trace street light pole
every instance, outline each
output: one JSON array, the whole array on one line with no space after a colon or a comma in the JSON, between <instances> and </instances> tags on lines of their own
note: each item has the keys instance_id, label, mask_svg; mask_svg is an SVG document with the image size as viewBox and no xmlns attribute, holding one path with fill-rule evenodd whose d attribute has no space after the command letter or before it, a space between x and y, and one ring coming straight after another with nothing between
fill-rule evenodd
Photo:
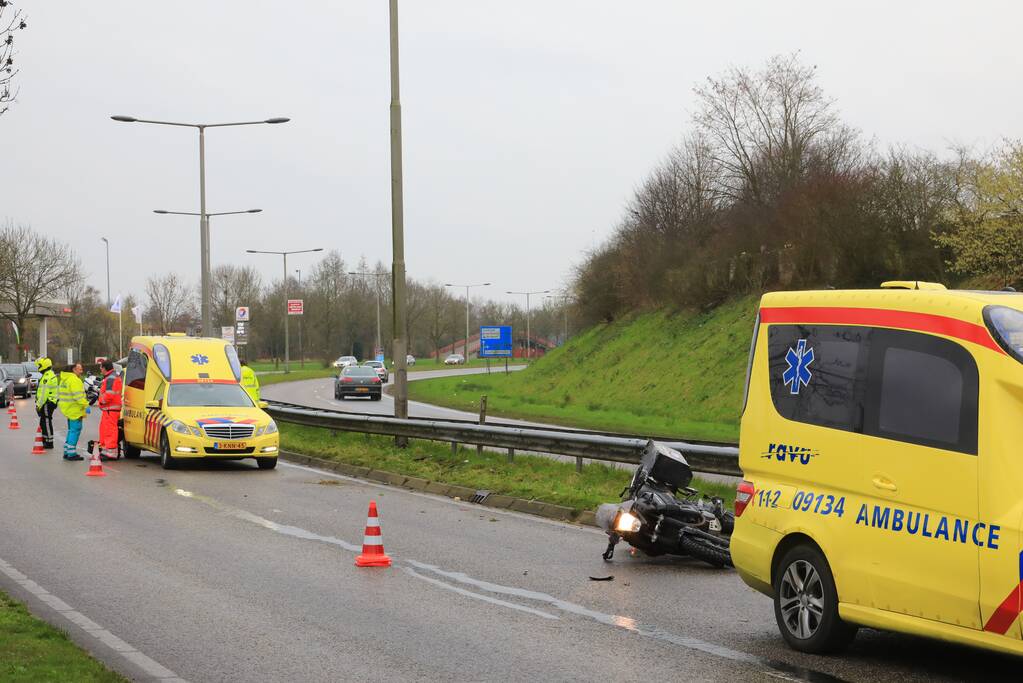
<instances>
[{"instance_id":1,"label":"street light pole","mask_svg":"<svg viewBox=\"0 0 1023 683\"><path fill-rule=\"evenodd\" d=\"M526 311L527 333L527 360L531 359L531 353L532 343L530 325L530 296L536 294L548 294L551 290L542 290L521 292L509 291L505 292L508 294L525 295L526 299Z\"/></svg>"},{"instance_id":2,"label":"street light pole","mask_svg":"<svg viewBox=\"0 0 1023 683\"><path fill-rule=\"evenodd\" d=\"M110 119L126 123L141 123L196 128L199 132L199 152L200 220L201 312L203 336L214 337L212 325L209 216L206 212L205 157L205 132L207 128L265 124L276 124L288 122L291 118L283 117L276 117L258 121L251 121L209 124L200 124L141 119L132 116L114 115Z\"/></svg>"},{"instance_id":3,"label":"street light pole","mask_svg":"<svg viewBox=\"0 0 1023 683\"><path fill-rule=\"evenodd\" d=\"M389 0L389 11L391 99L390 110L391 152L392 228L392 250L393 352L395 367L394 413L397 418L408 418L407 363L406 279L404 252L401 124L401 113L399 79L398 0ZM407 446L407 438L399 437L395 442L400 446Z\"/></svg>"},{"instance_id":4,"label":"street light pole","mask_svg":"<svg viewBox=\"0 0 1023 683\"><path fill-rule=\"evenodd\" d=\"M109 240L105 237L101 237L101 240L105 243L106 253L107 298L107 307L108 309L112 306L110 280L110 270L109 247Z\"/></svg>"},{"instance_id":5,"label":"street light pole","mask_svg":"<svg viewBox=\"0 0 1023 683\"><path fill-rule=\"evenodd\" d=\"M377 351L384 352L384 344L381 335L381 285L380 280L373 280L373 287L376 291L376 346L373 350L373 359L375 360ZM350 270L348 275L359 275L363 277L371 277L375 278L387 275L387 273L367 272L362 272ZM391 361L397 363L396 359L392 358Z\"/></svg>"},{"instance_id":6,"label":"street light pole","mask_svg":"<svg viewBox=\"0 0 1023 683\"><path fill-rule=\"evenodd\" d=\"M460 288L464 287L466 291L466 334L463 346L465 363L468 364L469 358L468 344L469 344L470 309L470 288L490 286L492 283L486 283L463 285L459 284L445 283L445 287L455 287Z\"/></svg>"},{"instance_id":7,"label":"street light pole","mask_svg":"<svg viewBox=\"0 0 1023 683\"><path fill-rule=\"evenodd\" d=\"M253 254L264 254L281 255L283 258L283 274L284 278L283 287L285 309L284 312L285 316L284 320L285 334L285 366L284 370L285 374L290 373L290 351L289 320L290 314L288 310L288 281L287 256L290 254L298 254L324 251L321 247L312 249L284 251L268 251L247 249L246 252Z\"/></svg>"},{"instance_id":8,"label":"street light pole","mask_svg":"<svg viewBox=\"0 0 1023 683\"><path fill-rule=\"evenodd\" d=\"M563 317L563 325L564 327L562 344L564 344L568 336L568 308L567 303L569 299L569 295L563 293L558 295L550 295L543 297L546 299L552 299L561 302Z\"/></svg>"},{"instance_id":9,"label":"street light pole","mask_svg":"<svg viewBox=\"0 0 1023 683\"><path fill-rule=\"evenodd\" d=\"M299 335L300 364L304 369L304 352L303 339L304 317L304 313L300 320ZM297 272L299 289L304 301L305 297L301 279L301 269L295 269L296 274Z\"/></svg>"}]
</instances>

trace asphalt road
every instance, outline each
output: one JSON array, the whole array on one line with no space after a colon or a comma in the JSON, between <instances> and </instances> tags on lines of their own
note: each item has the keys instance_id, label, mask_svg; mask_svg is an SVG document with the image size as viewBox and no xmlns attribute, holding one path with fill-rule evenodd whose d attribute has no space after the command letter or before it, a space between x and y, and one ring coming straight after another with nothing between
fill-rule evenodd
<instances>
[{"instance_id":1,"label":"asphalt road","mask_svg":"<svg viewBox=\"0 0 1023 683\"><path fill-rule=\"evenodd\" d=\"M393 372L391 382L385 385L385 391L380 401L373 401L368 398L348 398L340 400L333 398L333 378L326 378L283 383L266 386L261 393L264 398L317 407L325 407L369 414L394 415L394 399L386 392L386 388L393 386ZM478 419L478 414L455 410L424 403L409 401L409 415L415 417L446 419ZM464 368L413 372L408 374L409 382L453 375L472 375L486 373L486 368ZM488 418L488 422L499 424L516 424L521 425L540 424L501 418ZM516 371L524 369L526 365L510 366L509 370Z\"/></svg>"},{"instance_id":2,"label":"asphalt road","mask_svg":"<svg viewBox=\"0 0 1023 683\"><path fill-rule=\"evenodd\" d=\"M153 457L107 464L105 479L87 478L86 463L61 462L58 450L30 456L33 428L0 432L0 516L0 585L117 669L138 680L237 681L607 680L802 681L901 681L1018 680L1018 660L895 634L865 632L844 657L800 656L781 645L768 600L745 588L733 573L682 560L634 558L621 550L611 565L600 561L604 540L597 531L353 480L284 463L275 471L260 472L249 462L211 464L174 472L161 470ZM378 501L385 547L396 563L390 569L357 569L354 565L370 499ZM33 410L19 400L19 414L27 423ZM95 437L96 415L86 425L86 436ZM614 581L590 581L612 574Z\"/></svg>"}]
</instances>

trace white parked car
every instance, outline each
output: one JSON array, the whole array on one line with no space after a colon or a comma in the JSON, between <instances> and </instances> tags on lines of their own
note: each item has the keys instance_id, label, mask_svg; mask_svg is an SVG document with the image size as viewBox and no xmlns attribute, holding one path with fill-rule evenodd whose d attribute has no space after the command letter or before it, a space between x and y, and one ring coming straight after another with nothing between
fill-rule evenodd
<instances>
[{"instance_id":1,"label":"white parked car","mask_svg":"<svg viewBox=\"0 0 1023 683\"><path fill-rule=\"evenodd\" d=\"M333 362L333 366L336 368L341 369L352 366L358 366L358 360L353 356L342 356Z\"/></svg>"},{"instance_id":2,"label":"white parked car","mask_svg":"<svg viewBox=\"0 0 1023 683\"><path fill-rule=\"evenodd\" d=\"M382 383L387 383L389 380L389 372L383 362L373 360L371 361L365 361L363 364L364 367L370 367L374 368Z\"/></svg>"},{"instance_id":3,"label":"white parked car","mask_svg":"<svg viewBox=\"0 0 1023 683\"><path fill-rule=\"evenodd\" d=\"M456 365L465 363L465 357L461 354L450 354L445 358L444 363L446 365Z\"/></svg>"}]
</instances>

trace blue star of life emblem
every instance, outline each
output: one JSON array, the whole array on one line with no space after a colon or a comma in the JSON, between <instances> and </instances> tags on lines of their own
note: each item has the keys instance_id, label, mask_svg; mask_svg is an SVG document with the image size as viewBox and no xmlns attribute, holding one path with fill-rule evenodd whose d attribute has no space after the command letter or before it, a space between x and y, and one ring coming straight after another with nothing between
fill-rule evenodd
<instances>
[{"instance_id":1,"label":"blue star of life emblem","mask_svg":"<svg viewBox=\"0 0 1023 683\"><path fill-rule=\"evenodd\" d=\"M806 340L800 338L795 349L789 348L785 357L788 366L783 375L784 384L790 386L790 394L798 395L802 386L808 385L812 375L808 367L815 359L814 349L806 347Z\"/></svg>"},{"instance_id":2,"label":"blue star of life emblem","mask_svg":"<svg viewBox=\"0 0 1023 683\"><path fill-rule=\"evenodd\" d=\"M201 354L195 354L191 356L191 361L195 364L199 365L203 365L208 364L209 360L208 356Z\"/></svg>"}]
</instances>

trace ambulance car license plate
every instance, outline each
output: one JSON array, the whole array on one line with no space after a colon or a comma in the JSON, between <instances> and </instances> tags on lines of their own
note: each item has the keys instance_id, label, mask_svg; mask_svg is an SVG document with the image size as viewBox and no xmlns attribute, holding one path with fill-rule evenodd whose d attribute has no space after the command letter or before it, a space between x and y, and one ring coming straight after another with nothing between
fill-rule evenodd
<instances>
[{"instance_id":1,"label":"ambulance car license plate","mask_svg":"<svg viewBox=\"0 0 1023 683\"><path fill-rule=\"evenodd\" d=\"M369 391L368 387L357 387L356 390L357 393L364 393Z\"/></svg>"},{"instance_id":2,"label":"ambulance car license plate","mask_svg":"<svg viewBox=\"0 0 1023 683\"><path fill-rule=\"evenodd\" d=\"M246 448L246 443L242 441L231 441L227 442L215 442L213 445L216 450L240 450Z\"/></svg>"}]
</instances>

